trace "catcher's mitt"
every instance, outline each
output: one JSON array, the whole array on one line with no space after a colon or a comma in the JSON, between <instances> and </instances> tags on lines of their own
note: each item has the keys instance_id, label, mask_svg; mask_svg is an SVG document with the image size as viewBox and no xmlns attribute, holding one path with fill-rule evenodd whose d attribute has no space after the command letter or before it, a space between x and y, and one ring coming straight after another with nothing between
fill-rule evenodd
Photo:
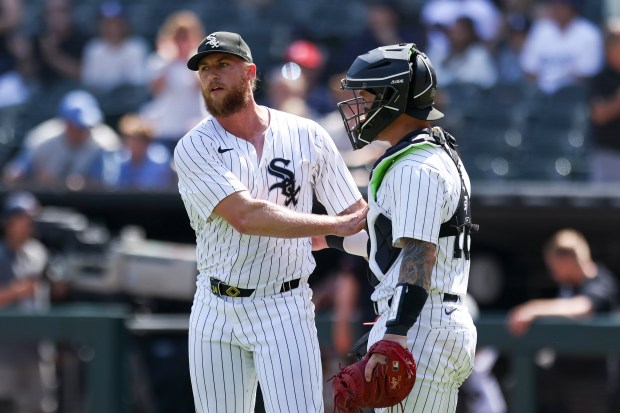
<instances>
[{"instance_id":1,"label":"catcher's mitt","mask_svg":"<svg viewBox=\"0 0 620 413\"><path fill-rule=\"evenodd\" d=\"M366 355L359 361L342 369L333 379L332 384L335 411L343 413L353 413L362 408L375 408L388 407L398 404L407 397L414 385L416 377L416 365L412 355L409 350L405 349L398 343L387 340L381 340L371 346ZM366 383L365 376L366 365L374 352L387 356L387 365L380 364L375 368L371 381Z\"/></svg>"}]
</instances>

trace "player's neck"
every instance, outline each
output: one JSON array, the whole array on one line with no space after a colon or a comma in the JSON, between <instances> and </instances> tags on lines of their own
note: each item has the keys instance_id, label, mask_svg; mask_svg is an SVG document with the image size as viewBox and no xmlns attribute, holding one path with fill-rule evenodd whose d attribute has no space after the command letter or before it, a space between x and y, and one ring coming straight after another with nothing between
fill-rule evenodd
<instances>
[{"instance_id":1,"label":"player's neck","mask_svg":"<svg viewBox=\"0 0 620 413\"><path fill-rule=\"evenodd\" d=\"M423 128L430 128L431 126L429 121L417 119L406 115L402 115L384 129L379 135L379 139L388 142L393 146L397 144L401 139L413 131Z\"/></svg>"},{"instance_id":2,"label":"player's neck","mask_svg":"<svg viewBox=\"0 0 620 413\"><path fill-rule=\"evenodd\" d=\"M270 122L270 115L269 111L266 107L257 105L253 100L247 107L231 115L224 117L217 117L216 119L225 130L238 138L245 140L254 146L256 152L259 160L262 158L262 154L264 143L265 132L269 126Z\"/></svg>"},{"instance_id":3,"label":"player's neck","mask_svg":"<svg viewBox=\"0 0 620 413\"><path fill-rule=\"evenodd\" d=\"M266 130L269 127L270 117L269 111L266 107L257 105L253 100L248 106L233 114L228 116L216 118L218 122L226 131L239 138L252 143L263 138Z\"/></svg>"}]
</instances>

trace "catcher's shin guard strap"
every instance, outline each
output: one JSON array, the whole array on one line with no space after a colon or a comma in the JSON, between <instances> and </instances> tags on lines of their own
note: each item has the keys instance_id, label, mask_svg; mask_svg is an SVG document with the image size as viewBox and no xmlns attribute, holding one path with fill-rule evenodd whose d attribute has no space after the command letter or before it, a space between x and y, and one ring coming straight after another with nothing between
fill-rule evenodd
<instances>
[{"instance_id":1,"label":"catcher's shin guard strap","mask_svg":"<svg viewBox=\"0 0 620 413\"><path fill-rule=\"evenodd\" d=\"M406 283L398 283L394 294L392 300L391 306L388 314L386 334L392 334L406 336L407 332L416 321L426 301L429 294L425 289L419 286Z\"/></svg>"}]
</instances>

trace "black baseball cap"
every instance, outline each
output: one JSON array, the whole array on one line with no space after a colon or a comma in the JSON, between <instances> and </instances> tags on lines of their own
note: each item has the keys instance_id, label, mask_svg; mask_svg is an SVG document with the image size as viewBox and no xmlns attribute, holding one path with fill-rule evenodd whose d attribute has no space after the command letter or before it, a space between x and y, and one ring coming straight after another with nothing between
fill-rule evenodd
<instances>
[{"instance_id":1,"label":"black baseball cap","mask_svg":"<svg viewBox=\"0 0 620 413\"><path fill-rule=\"evenodd\" d=\"M236 33L220 31L209 34L199 45L196 54L189 59L187 66L190 70L197 71L199 63L203 57L211 53L219 52L235 55L250 63L253 63L250 49L246 43L239 34Z\"/></svg>"}]
</instances>

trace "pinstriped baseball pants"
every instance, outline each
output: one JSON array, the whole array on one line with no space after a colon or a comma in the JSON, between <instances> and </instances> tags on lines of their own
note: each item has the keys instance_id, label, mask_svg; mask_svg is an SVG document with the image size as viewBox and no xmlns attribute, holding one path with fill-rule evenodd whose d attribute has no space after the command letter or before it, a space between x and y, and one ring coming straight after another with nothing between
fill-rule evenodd
<instances>
[{"instance_id":1,"label":"pinstriped baseball pants","mask_svg":"<svg viewBox=\"0 0 620 413\"><path fill-rule=\"evenodd\" d=\"M411 393L403 402L405 413L454 413L457 406L458 389L472 371L473 367L477 336L476 330L468 310L461 300L457 302L443 302L443 294L430 294L417 321L407 334L409 347L416 361L417 371L416 381ZM386 311L382 311L382 315L373 327L369 337L369 347L384 336ZM374 409L378 413L390 412L390 407L386 409ZM384 304L378 307L384 309L388 307ZM398 406L392 410L401 412Z\"/></svg>"},{"instance_id":2,"label":"pinstriped baseball pants","mask_svg":"<svg viewBox=\"0 0 620 413\"><path fill-rule=\"evenodd\" d=\"M247 413L254 412L257 385L260 380L266 411L270 413L322 413L324 409L322 395L322 374L319 347L314 317L314 307L311 301L312 292L305 282L298 288L287 292L265 297L234 298L217 296L200 286L195 296L190 318L189 343L190 374L196 411L200 413Z\"/></svg>"}]
</instances>

